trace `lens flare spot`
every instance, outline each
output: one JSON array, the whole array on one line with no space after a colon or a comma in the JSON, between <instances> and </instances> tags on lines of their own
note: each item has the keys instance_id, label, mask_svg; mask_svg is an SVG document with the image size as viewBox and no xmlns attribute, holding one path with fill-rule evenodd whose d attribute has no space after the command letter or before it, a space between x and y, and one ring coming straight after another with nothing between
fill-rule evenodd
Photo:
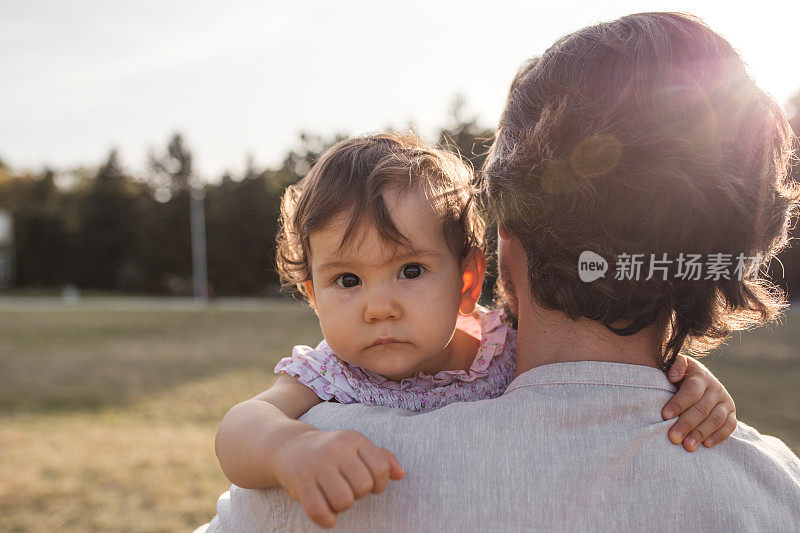
<instances>
[{"instance_id":1,"label":"lens flare spot","mask_svg":"<svg viewBox=\"0 0 800 533\"><path fill-rule=\"evenodd\" d=\"M596 178L608 173L616 167L622 157L622 144L613 134L597 134L583 140L576 145L570 156L570 165L575 174L583 178Z\"/></svg>"}]
</instances>

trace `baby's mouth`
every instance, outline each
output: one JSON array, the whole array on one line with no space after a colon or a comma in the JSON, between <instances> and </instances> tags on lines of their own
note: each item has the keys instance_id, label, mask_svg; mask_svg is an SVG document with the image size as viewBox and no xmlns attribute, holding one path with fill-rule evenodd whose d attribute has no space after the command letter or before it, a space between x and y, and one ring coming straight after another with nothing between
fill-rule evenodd
<instances>
[{"instance_id":1,"label":"baby's mouth","mask_svg":"<svg viewBox=\"0 0 800 533\"><path fill-rule=\"evenodd\" d=\"M383 337L376 339L373 343L368 346L368 348L384 345L403 343L404 342L392 337Z\"/></svg>"}]
</instances>

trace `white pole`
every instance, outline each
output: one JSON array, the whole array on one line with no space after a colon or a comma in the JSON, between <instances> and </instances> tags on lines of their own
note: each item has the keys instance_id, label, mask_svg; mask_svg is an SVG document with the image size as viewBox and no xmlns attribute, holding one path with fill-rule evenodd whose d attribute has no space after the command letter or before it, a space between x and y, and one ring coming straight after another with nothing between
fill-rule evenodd
<instances>
[{"instance_id":1,"label":"white pole","mask_svg":"<svg viewBox=\"0 0 800 533\"><path fill-rule=\"evenodd\" d=\"M205 191L202 184L194 184L191 180L189 184L190 200L190 217L192 248L193 282L193 292L195 300L208 301L207 263L206 254L206 238L204 204Z\"/></svg>"}]
</instances>

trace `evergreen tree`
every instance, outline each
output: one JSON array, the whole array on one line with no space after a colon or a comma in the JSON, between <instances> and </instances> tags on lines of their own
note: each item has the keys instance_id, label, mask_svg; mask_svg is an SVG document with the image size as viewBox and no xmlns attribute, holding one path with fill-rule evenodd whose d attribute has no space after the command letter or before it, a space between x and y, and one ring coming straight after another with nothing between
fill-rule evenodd
<instances>
[{"instance_id":1,"label":"evergreen tree","mask_svg":"<svg viewBox=\"0 0 800 533\"><path fill-rule=\"evenodd\" d=\"M138 219L135 207L135 186L132 180L124 174L119 162L117 150L112 150L107 159L98 171L84 200L83 219L79 251L82 265L77 281L81 286L105 289L118 289L139 290L143 288L143 268L136 263L136 234Z\"/></svg>"}]
</instances>

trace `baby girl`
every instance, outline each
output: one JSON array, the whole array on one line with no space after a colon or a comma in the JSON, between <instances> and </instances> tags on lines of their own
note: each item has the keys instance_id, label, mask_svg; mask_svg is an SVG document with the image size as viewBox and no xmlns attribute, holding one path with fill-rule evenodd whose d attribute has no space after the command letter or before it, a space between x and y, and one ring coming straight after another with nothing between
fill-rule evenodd
<instances>
[{"instance_id":1,"label":"baby girl","mask_svg":"<svg viewBox=\"0 0 800 533\"><path fill-rule=\"evenodd\" d=\"M285 284L298 288L315 310L325 339L315 348L300 345L274 369L281 374L270 389L233 407L222 420L216 439L216 452L225 476L242 488L281 486L303 506L311 520L324 527L335 525L337 515L366 494L383 492L390 480L401 480L405 473L392 453L376 446L355 431L323 432L297 419L320 401L352 402L424 412L443 407L452 402L488 400L501 396L515 376L516 333L501 309L488 310L478 305L486 266L484 254L484 224L478 209L472 173L457 155L428 147L415 137L387 134L344 140L327 151L301 182L287 189L282 202L282 227L278 239L278 267ZM668 376L674 383L692 377L707 389L681 388L670 403L693 405L704 393L721 395L715 404L730 398L700 363L680 357ZM706 444L718 443L731 433L719 428Z\"/></svg>"}]
</instances>

